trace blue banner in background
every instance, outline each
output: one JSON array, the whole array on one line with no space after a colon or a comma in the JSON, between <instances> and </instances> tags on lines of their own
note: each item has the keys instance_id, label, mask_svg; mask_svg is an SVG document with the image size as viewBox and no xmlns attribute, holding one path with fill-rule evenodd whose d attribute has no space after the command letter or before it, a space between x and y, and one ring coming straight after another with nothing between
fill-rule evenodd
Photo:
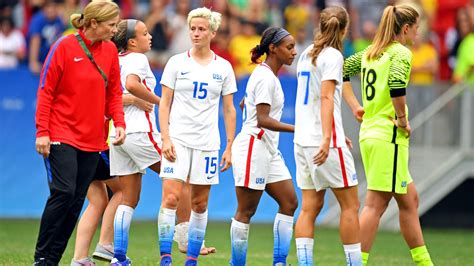
<instances>
[{"instance_id":1,"label":"blue banner in background","mask_svg":"<svg viewBox=\"0 0 474 266\"><path fill-rule=\"evenodd\" d=\"M9 71L0 71L0 80L2 87L0 94L0 117L1 121L0 136L0 218L12 217L17 218L40 218L49 193L46 170L43 160L35 151L35 119L36 97L39 77L30 73L26 68ZM234 214L237 205L236 200L234 182L231 168L225 172L220 174L220 184L212 187L209 204L209 219L229 221ZM143 179L141 198L134 216L139 219L156 219L161 201L161 180L155 172L148 170ZM285 108L283 112L282 121L289 123L294 123L294 108L296 93L296 78L284 76L280 78L285 94ZM278 208L275 202L264 193L253 221L268 222L273 221ZM293 177L295 176L295 164L293 154L293 134L282 133L280 139L280 150ZM234 96L234 101L237 111L237 132L240 131L242 113L237 105L244 95L247 78L238 82L238 91ZM221 143L225 144L225 129L221 113L219 120L221 136ZM156 92L161 96L161 87L157 86ZM158 82L161 77L161 73L155 73ZM297 189L299 199L302 200L299 190ZM222 152L226 147L221 147Z\"/></svg>"}]
</instances>

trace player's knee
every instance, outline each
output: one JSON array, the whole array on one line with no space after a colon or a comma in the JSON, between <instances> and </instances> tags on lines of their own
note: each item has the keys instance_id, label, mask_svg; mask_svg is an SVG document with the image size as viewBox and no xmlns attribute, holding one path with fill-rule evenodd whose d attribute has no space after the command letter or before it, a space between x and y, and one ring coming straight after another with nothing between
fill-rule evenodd
<instances>
[{"instance_id":1,"label":"player's knee","mask_svg":"<svg viewBox=\"0 0 474 266\"><path fill-rule=\"evenodd\" d=\"M234 218L238 221L242 222L243 223L250 223L251 218L252 218L256 211L255 207L250 209L240 210L239 209L236 213Z\"/></svg>"},{"instance_id":2,"label":"player's knee","mask_svg":"<svg viewBox=\"0 0 474 266\"><path fill-rule=\"evenodd\" d=\"M195 212L200 213L204 213L207 209L207 205L208 207L207 201L202 200L200 201L193 201L192 204L192 210Z\"/></svg>"},{"instance_id":3,"label":"player's knee","mask_svg":"<svg viewBox=\"0 0 474 266\"><path fill-rule=\"evenodd\" d=\"M165 208L176 209L178 205L179 200L179 196L177 194L171 193L167 193L163 198L163 204Z\"/></svg>"},{"instance_id":4,"label":"player's knee","mask_svg":"<svg viewBox=\"0 0 474 266\"><path fill-rule=\"evenodd\" d=\"M293 197L288 199L280 205L280 208L281 212L287 215L291 215L292 216L296 210L298 206L298 199L295 197Z\"/></svg>"}]
</instances>

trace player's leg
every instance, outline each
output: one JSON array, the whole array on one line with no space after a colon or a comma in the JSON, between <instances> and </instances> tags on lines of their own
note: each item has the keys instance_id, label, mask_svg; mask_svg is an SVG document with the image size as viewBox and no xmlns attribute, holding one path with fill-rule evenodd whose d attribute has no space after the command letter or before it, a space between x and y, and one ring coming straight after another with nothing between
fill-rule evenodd
<instances>
[{"instance_id":1,"label":"player's leg","mask_svg":"<svg viewBox=\"0 0 474 266\"><path fill-rule=\"evenodd\" d=\"M334 188L332 190L340 206L341 210L340 221L339 226L340 236L345 252L347 265L362 266L361 244L360 237L360 231L358 213L359 209L358 190L358 186L354 186L346 188Z\"/></svg>"},{"instance_id":2,"label":"player's leg","mask_svg":"<svg viewBox=\"0 0 474 266\"><path fill-rule=\"evenodd\" d=\"M363 208L359 218L360 226L361 248L364 265L366 264L368 259L368 255L370 251L376 235L381 217L385 211L391 198L391 193L369 190L368 189L365 199Z\"/></svg>"},{"instance_id":3,"label":"player's leg","mask_svg":"<svg viewBox=\"0 0 474 266\"><path fill-rule=\"evenodd\" d=\"M127 260L126 254L128 247L129 231L134 211L138 203L141 190L142 176L141 172L129 175L119 176L119 180L122 193L122 199L119 206L117 208L114 219L114 260L111 262L126 262Z\"/></svg>"},{"instance_id":4,"label":"player's leg","mask_svg":"<svg viewBox=\"0 0 474 266\"><path fill-rule=\"evenodd\" d=\"M97 228L100 219L107 205L108 201L107 193L105 185L102 181L96 180L90 184L87 194L87 197L89 204L83 213L77 227L75 246L72 264L76 261L80 266L81 261L88 258L88 254L91 241Z\"/></svg>"},{"instance_id":5,"label":"player's leg","mask_svg":"<svg viewBox=\"0 0 474 266\"><path fill-rule=\"evenodd\" d=\"M203 185L191 184L191 213L189 222L188 237L188 247L187 254L186 265L195 265L201 249L204 239L207 225L208 217L208 204L209 194L211 186L209 185Z\"/></svg>"},{"instance_id":6,"label":"player's leg","mask_svg":"<svg viewBox=\"0 0 474 266\"><path fill-rule=\"evenodd\" d=\"M312 266L313 264L314 227L315 220L323 207L324 201L325 189L318 192L314 189L302 189L302 202L301 209L295 227L295 237L298 261L300 266Z\"/></svg>"},{"instance_id":7,"label":"player's leg","mask_svg":"<svg viewBox=\"0 0 474 266\"><path fill-rule=\"evenodd\" d=\"M116 211L121 202L122 198L122 192L120 186L120 182L118 177L114 177L103 181L109 187L113 194L112 195L103 214L102 219L99 241L93 254L93 257L99 259L109 261L113 259L114 253L114 249L113 245L114 239L114 220Z\"/></svg>"},{"instance_id":8,"label":"player's leg","mask_svg":"<svg viewBox=\"0 0 474 266\"><path fill-rule=\"evenodd\" d=\"M428 251L425 245L419 219L418 212L419 197L413 182L408 185L408 194L393 194L396 200L399 208L399 217L401 233L410 249L413 260L418 266L428 266L433 265Z\"/></svg>"},{"instance_id":9,"label":"player's leg","mask_svg":"<svg viewBox=\"0 0 474 266\"><path fill-rule=\"evenodd\" d=\"M231 237L231 266L239 266L246 265L246 258L247 252L250 221L252 217L255 213L261 197L263 193L263 190L258 190L236 185L237 207L236 212L232 220L230 233Z\"/></svg>"},{"instance_id":10,"label":"player's leg","mask_svg":"<svg viewBox=\"0 0 474 266\"><path fill-rule=\"evenodd\" d=\"M274 236L274 244L273 265L286 265L286 261L291 243L293 230L293 219L294 213L298 205L298 202L293 183L291 179L284 180L273 183L267 184L265 191L276 201L279 206L279 210L275 217L273 230Z\"/></svg>"}]
</instances>

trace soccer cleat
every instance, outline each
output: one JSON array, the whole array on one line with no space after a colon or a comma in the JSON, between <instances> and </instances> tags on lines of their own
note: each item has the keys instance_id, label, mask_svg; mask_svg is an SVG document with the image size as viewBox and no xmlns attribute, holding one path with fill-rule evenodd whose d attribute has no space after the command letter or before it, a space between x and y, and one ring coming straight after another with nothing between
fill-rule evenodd
<instances>
[{"instance_id":1,"label":"soccer cleat","mask_svg":"<svg viewBox=\"0 0 474 266\"><path fill-rule=\"evenodd\" d=\"M127 266L132 265L131 260L127 258L125 261L119 261L118 259L114 258L111 261L111 262L110 266Z\"/></svg>"},{"instance_id":2,"label":"soccer cleat","mask_svg":"<svg viewBox=\"0 0 474 266\"><path fill-rule=\"evenodd\" d=\"M274 266L286 266L286 264L282 262L277 262L279 263L274 264ZM290 264L290 266L291 266L291 265Z\"/></svg>"},{"instance_id":3,"label":"soccer cleat","mask_svg":"<svg viewBox=\"0 0 474 266\"><path fill-rule=\"evenodd\" d=\"M198 265L197 258L189 257L189 255L186 259L185 266L196 266Z\"/></svg>"},{"instance_id":4,"label":"soccer cleat","mask_svg":"<svg viewBox=\"0 0 474 266\"><path fill-rule=\"evenodd\" d=\"M114 253L113 246L111 245L105 246L98 243L96 246L94 253L92 254L93 258L100 260L106 261L110 262L113 258L114 257Z\"/></svg>"},{"instance_id":5,"label":"soccer cleat","mask_svg":"<svg viewBox=\"0 0 474 266\"><path fill-rule=\"evenodd\" d=\"M172 261L171 254L166 254L161 256L160 266L170 266L172 265Z\"/></svg>"},{"instance_id":6,"label":"soccer cleat","mask_svg":"<svg viewBox=\"0 0 474 266\"><path fill-rule=\"evenodd\" d=\"M33 266L38 266L47 265L47 262L45 258L38 258L40 259L36 260L35 261L33 264Z\"/></svg>"},{"instance_id":7,"label":"soccer cleat","mask_svg":"<svg viewBox=\"0 0 474 266\"><path fill-rule=\"evenodd\" d=\"M96 266L96 263L89 257L79 260L76 260L72 259L71 262L70 266Z\"/></svg>"}]
</instances>

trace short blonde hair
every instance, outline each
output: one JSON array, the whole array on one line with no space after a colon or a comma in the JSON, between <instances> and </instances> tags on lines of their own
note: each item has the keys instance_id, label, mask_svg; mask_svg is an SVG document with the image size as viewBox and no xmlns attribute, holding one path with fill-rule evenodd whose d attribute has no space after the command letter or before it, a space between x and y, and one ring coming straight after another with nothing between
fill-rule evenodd
<instances>
[{"instance_id":1,"label":"short blonde hair","mask_svg":"<svg viewBox=\"0 0 474 266\"><path fill-rule=\"evenodd\" d=\"M215 32L217 31L220 25L222 16L220 13L211 11L211 10L205 7L201 7L190 11L187 18L188 25L189 25L192 19L195 18L203 18L208 20L212 31Z\"/></svg>"},{"instance_id":2,"label":"short blonde hair","mask_svg":"<svg viewBox=\"0 0 474 266\"><path fill-rule=\"evenodd\" d=\"M79 29L90 26L91 20L94 19L98 22L106 21L114 18L118 16L120 11L118 5L112 1L98 0L89 3L84 9L83 14L73 14L70 16L71 24L77 29Z\"/></svg>"}]
</instances>

